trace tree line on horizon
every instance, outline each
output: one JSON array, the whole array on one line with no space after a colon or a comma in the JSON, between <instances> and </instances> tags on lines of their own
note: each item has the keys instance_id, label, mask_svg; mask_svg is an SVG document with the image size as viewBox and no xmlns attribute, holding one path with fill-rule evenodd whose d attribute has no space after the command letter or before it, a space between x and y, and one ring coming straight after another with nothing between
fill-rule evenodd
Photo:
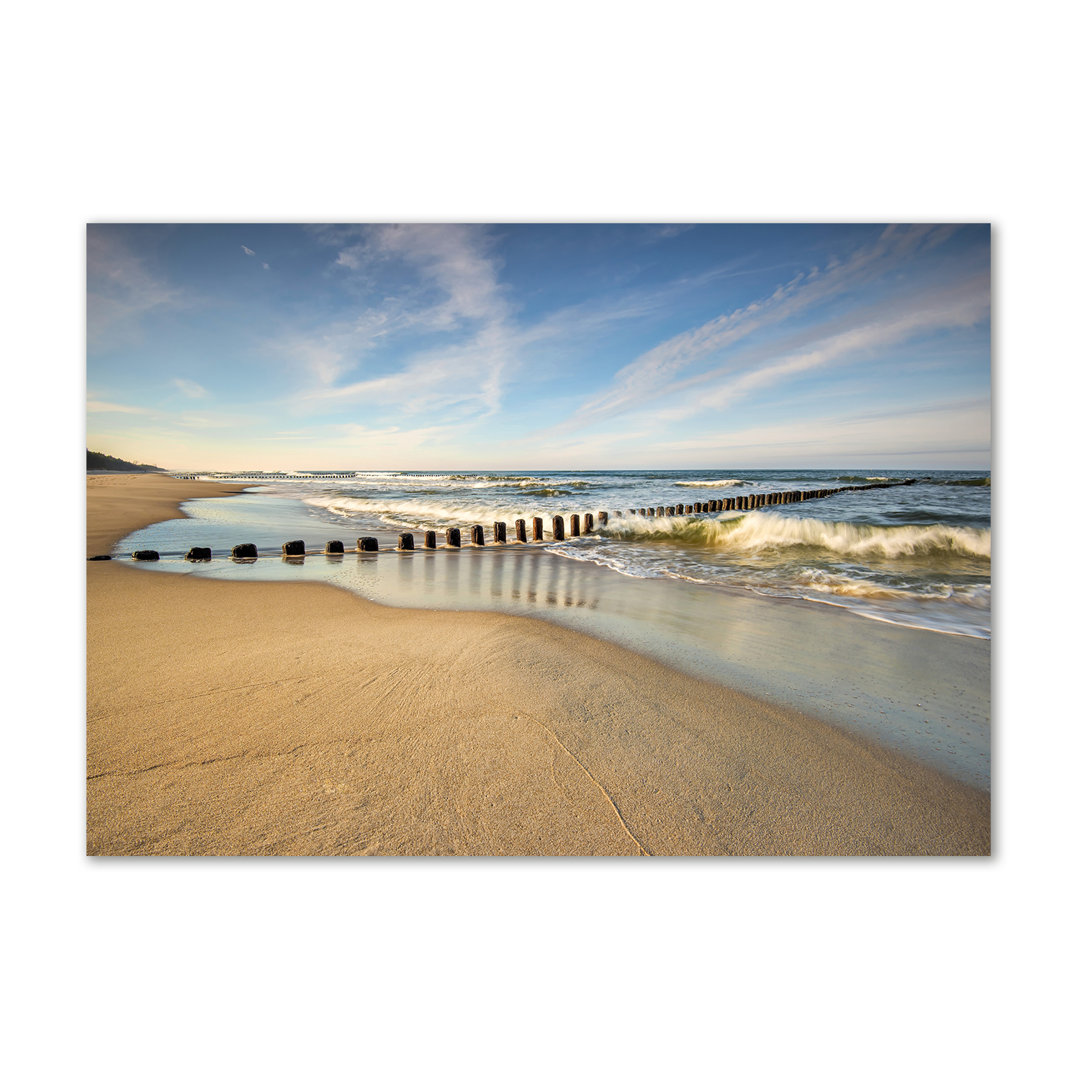
<instances>
[{"instance_id":1,"label":"tree line on horizon","mask_svg":"<svg viewBox=\"0 0 1080 1080\"><path fill-rule=\"evenodd\" d=\"M102 453L87 449L87 471L152 472L165 471L159 467L147 464L137 464Z\"/></svg>"}]
</instances>

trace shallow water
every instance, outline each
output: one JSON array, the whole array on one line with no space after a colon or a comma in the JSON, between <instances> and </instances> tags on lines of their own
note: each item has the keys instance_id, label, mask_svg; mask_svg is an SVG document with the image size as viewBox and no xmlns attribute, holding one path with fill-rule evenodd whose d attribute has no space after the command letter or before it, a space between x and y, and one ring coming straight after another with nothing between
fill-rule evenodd
<instances>
[{"instance_id":1,"label":"shallow water","mask_svg":"<svg viewBox=\"0 0 1080 1080\"><path fill-rule=\"evenodd\" d=\"M159 523L123 539L118 554L145 547L161 551L162 562L138 565L153 572L182 573L233 580L326 581L382 604L452 610L490 610L543 618L628 647L679 669L809 713L917 757L964 781L989 788L989 642L970 636L934 633L881 622L869 623L840 608L761 596L719 580L694 583L672 575L638 576L612 572L594 559L580 559L575 552L613 542L602 538L549 547L513 545L404 554L391 550L397 535L382 527L380 554L313 555L289 560L279 555L282 539L304 539L309 549L321 550L327 539L341 538L352 548L357 538L330 528L321 508L289 498L249 494L223 499L194 500L183 507L193 517ZM265 555L252 563L225 558L234 543L254 541ZM192 546L211 546L215 558L209 563L185 563L182 555Z\"/></svg>"}]
</instances>

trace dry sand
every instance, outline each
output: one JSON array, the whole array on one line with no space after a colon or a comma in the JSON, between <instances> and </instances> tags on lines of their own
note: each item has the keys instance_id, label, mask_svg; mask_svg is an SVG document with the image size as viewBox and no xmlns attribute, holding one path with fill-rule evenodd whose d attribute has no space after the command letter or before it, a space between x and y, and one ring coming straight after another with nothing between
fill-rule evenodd
<instances>
[{"instance_id":1,"label":"dry sand","mask_svg":"<svg viewBox=\"0 0 1080 1080\"><path fill-rule=\"evenodd\" d=\"M692 678L615 646L545 622L500 614L436 612L384 608L326 584L222 582L148 571L115 562L88 563L87 851L91 854L224 855L255 854L624 854L989 854L990 796L798 713ZM151 475L110 475L87 477L88 554L107 553L113 542L150 522L181 516L179 502L242 489Z\"/></svg>"}]
</instances>

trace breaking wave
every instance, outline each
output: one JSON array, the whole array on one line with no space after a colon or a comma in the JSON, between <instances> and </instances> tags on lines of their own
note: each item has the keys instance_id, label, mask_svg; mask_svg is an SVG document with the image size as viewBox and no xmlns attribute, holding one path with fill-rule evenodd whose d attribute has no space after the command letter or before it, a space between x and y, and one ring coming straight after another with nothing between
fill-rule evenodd
<instances>
[{"instance_id":1,"label":"breaking wave","mask_svg":"<svg viewBox=\"0 0 1080 1080\"><path fill-rule=\"evenodd\" d=\"M493 521L501 520L511 524L518 518L530 518L536 510L535 506L506 501L495 502L477 497L471 500L464 490L460 499L446 498L439 492L433 492L434 498L387 498L334 495L313 496L303 500L309 505L319 507L335 515L351 519L377 519L388 525L403 528L438 528L475 524L491 525ZM568 514L586 512L583 507L565 502L543 512L548 528L552 513L564 514L569 528ZM572 493L559 489L528 490L526 498L565 498ZM514 499L513 494L507 493L507 499Z\"/></svg>"},{"instance_id":2,"label":"breaking wave","mask_svg":"<svg viewBox=\"0 0 1080 1080\"><path fill-rule=\"evenodd\" d=\"M816 551L824 554L851 558L870 557L892 559L916 556L929 557L972 557L989 561L991 554L991 530L941 525L872 526L808 518L785 517L769 513L750 512L739 517L726 519L626 518L610 522L604 534L620 540L670 541L746 555L769 552L811 555Z\"/></svg>"},{"instance_id":3,"label":"breaking wave","mask_svg":"<svg viewBox=\"0 0 1080 1080\"><path fill-rule=\"evenodd\" d=\"M720 488L734 486L743 486L744 481L737 479L721 479L719 480L705 480L683 481L676 481L674 486L701 487L709 488L714 487Z\"/></svg>"}]
</instances>

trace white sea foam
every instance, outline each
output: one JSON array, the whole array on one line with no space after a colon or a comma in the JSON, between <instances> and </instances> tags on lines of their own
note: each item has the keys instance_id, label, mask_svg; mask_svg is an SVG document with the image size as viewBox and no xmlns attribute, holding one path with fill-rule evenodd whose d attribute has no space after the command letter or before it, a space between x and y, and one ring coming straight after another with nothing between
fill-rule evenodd
<instances>
[{"instance_id":1,"label":"white sea foam","mask_svg":"<svg viewBox=\"0 0 1080 1080\"><path fill-rule=\"evenodd\" d=\"M721 479L719 480L705 480L683 481L676 481L675 486L697 487L710 488L714 487L719 488L735 486L743 486L744 481L737 479Z\"/></svg>"},{"instance_id":2,"label":"white sea foam","mask_svg":"<svg viewBox=\"0 0 1080 1080\"><path fill-rule=\"evenodd\" d=\"M363 517L376 518L390 525L406 528L443 527L452 525L475 524L491 525L493 521L500 520L511 523L518 518L530 519L534 516L543 516L548 528L553 513L562 515L569 531L569 515L595 511L573 503L573 495L565 502L553 505L553 509L545 515L537 515L533 504L502 502L497 503L481 498L470 500L467 495L459 499L442 501L437 499L409 498L392 499L326 495L305 498L307 504L320 507L336 515L349 518Z\"/></svg>"},{"instance_id":3,"label":"white sea foam","mask_svg":"<svg viewBox=\"0 0 1080 1080\"><path fill-rule=\"evenodd\" d=\"M967 555L989 560L991 555L991 530L942 525L869 526L810 518L789 517L763 511L718 518L652 518L637 516L614 519L605 531L614 537L677 540L683 543L742 553L799 548L818 549L824 552L849 557L876 556L886 558L941 554Z\"/></svg>"}]
</instances>

